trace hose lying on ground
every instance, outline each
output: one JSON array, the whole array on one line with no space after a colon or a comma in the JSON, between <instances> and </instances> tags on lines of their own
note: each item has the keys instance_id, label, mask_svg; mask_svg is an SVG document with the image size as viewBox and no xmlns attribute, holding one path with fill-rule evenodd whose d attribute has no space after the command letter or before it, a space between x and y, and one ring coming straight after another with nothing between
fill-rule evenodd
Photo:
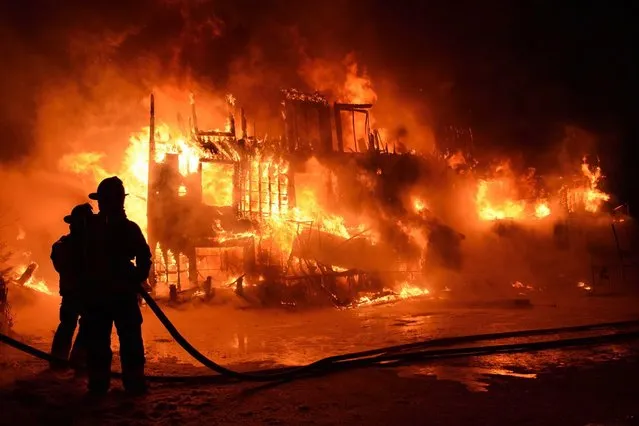
<instances>
[{"instance_id":1,"label":"hose lying on ground","mask_svg":"<svg viewBox=\"0 0 639 426\"><path fill-rule=\"evenodd\" d=\"M347 359L345 354L342 361L330 362L321 365L314 363L317 367L313 369L302 367L284 372L289 373L298 372L294 375L286 374L267 374L259 375L259 380L250 379L260 373L264 373L259 371L248 374L234 372L233 376L219 374L213 375L173 375L169 376L161 375L148 375L147 379L152 382L209 383L226 383L230 377L235 383L238 375L245 381L282 381L293 378L310 377L351 368L361 368L366 366L381 365L391 366L412 361L420 361L446 359L474 356L483 356L501 353L519 353L571 347L600 345L639 339L639 331L568 339L558 339L546 341L473 347L452 348L435 350L422 350L405 353L385 354L369 358L359 358ZM52 361L65 362L54 357L47 353L20 342L4 334L0 334L0 341L24 352L46 361ZM120 377L121 373L113 372L114 377Z\"/></svg>"},{"instance_id":2,"label":"hose lying on ground","mask_svg":"<svg viewBox=\"0 0 639 426\"><path fill-rule=\"evenodd\" d=\"M607 327L623 328L634 326L639 326L639 321L627 321L614 323L549 329L486 334L481 335L446 338L395 346L374 350L359 352L324 358L304 366L284 368L243 373L230 370L216 363L205 356L190 344L173 325L158 305L146 291L142 290L141 294L147 304L179 345L196 360L206 367L226 377L244 381L265 381L284 380L320 369L325 369L329 366L338 362L359 361L357 365L390 360L394 355L396 359L400 354L393 355L392 353L411 349L455 344L517 337L582 331L599 329ZM449 350L464 353L463 349L468 350L468 348L457 348ZM415 356L416 352L402 355ZM426 356L433 351L422 352ZM521 347L522 343L514 346ZM475 348L470 348L476 352Z\"/></svg>"},{"instance_id":3,"label":"hose lying on ground","mask_svg":"<svg viewBox=\"0 0 639 426\"><path fill-rule=\"evenodd\" d=\"M639 321L627 321L535 330L527 330L435 339L324 358L305 366L297 367L289 367L249 372L238 372L225 368L206 357L189 343L179 332L148 293L141 291L142 297L170 334L183 349L203 365L219 374L211 376L149 376L149 380L170 382L183 381L219 381L228 379L244 381L265 382L285 380L301 376L305 376L343 369L383 363L459 357L465 356L488 355L494 353L534 351L574 346L593 345L639 338L639 331L568 339L475 347L452 348L436 350L425 350L431 348L466 343L521 337L528 337L562 333L571 333L613 328L620 329L639 326ZM47 361L61 361L51 355L3 334L0 334L0 341L26 353Z\"/></svg>"}]
</instances>

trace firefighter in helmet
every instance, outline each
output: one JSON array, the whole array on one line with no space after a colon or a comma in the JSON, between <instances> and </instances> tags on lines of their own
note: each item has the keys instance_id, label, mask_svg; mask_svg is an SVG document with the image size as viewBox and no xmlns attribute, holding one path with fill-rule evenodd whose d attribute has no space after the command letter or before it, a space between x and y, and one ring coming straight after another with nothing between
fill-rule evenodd
<instances>
[{"instance_id":1,"label":"firefighter in helmet","mask_svg":"<svg viewBox=\"0 0 639 426\"><path fill-rule=\"evenodd\" d=\"M97 279L92 281L92 286L86 297L87 362L89 379L89 392L101 395L109 390L112 353L110 345L112 326L115 325L119 338L123 385L126 391L133 394L145 393L146 389L144 370L145 359L141 328L142 324L142 316L139 304L138 291L147 279L151 266L151 251L139 226L127 218L124 207L125 191L122 181L114 176L103 180L99 185L96 192L89 195L90 199L97 200L99 208L92 237L92 257Z\"/></svg>"},{"instance_id":2,"label":"firefighter in helmet","mask_svg":"<svg viewBox=\"0 0 639 426\"><path fill-rule=\"evenodd\" d=\"M82 314L82 297L88 278L87 251L87 241L91 219L94 215L90 204L86 203L74 207L70 215L65 216L64 220L69 226L69 234L63 236L52 245L51 259L54 267L59 274L59 293L62 298L59 315L60 321L53 339L51 353L60 360L69 360L75 369L79 369L84 366L85 354L85 333L84 320ZM77 337L73 345L73 337L79 321L80 325ZM51 368L62 368L55 362L51 362Z\"/></svg>"}]
</instances>

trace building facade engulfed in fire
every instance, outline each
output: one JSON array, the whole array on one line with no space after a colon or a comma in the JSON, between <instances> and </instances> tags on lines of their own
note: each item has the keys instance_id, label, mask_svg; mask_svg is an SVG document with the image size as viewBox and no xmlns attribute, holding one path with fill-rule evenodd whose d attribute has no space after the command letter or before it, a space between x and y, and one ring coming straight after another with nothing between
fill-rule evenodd
<instances>
[{"instance_id":1,"label":"building facade engulfed in fire","mask_svg":"<svg viewBox=\"0 0 639 426\"><path fill-rule=\"evenodd\" d=\"M403 169L404 180L414 180L421 161L419 156L391 152L379 132L370 130L369 104L330 103L322 96L287 89L281 93L282 136L266 141L248 135L246 118L243 109L234 107L234 99L229 98L229 114L225 130L203 130L199 127L193 98L188 134L176 139L156 140L154 101L152 96L147 209L147 234L150 245L157 250L151 282L159 292L173 286L173 293L198 291L215 280L217 285L234 274L242 278L233 282L238 287L260 283L262 289L261 302L286 303L287 296L281 290L296 288L297 293L289 303L297 303L300 299L327 298L335 304L350 303L360 290L382 290L382 275L386 272L408 270L407 261L402 265L388 259L391 241L383 245L363 229L347 229L343 218L320 211L322 207L313 199L300 208L295 183L297 177L304 175L312 158L330 166L321 173L323 197L330 204L356 207L358 191L340 191L352 178L352 187L367 188L352 170L364 168L377 175ZM380 198L394 205L398 201L388 196L399 193L395 188L381 188ZM411 258L419 264L422 253L418 250ZM236 121L234 110L239 110L239 127Z\"/></svg>"},{"instance_id":2,"label":"building facade engulfed in fire","mask_svg":"<svg viewBox=\"0 0 639 426\"><path fill-rule=\"evenodd\" d=\"M151 122L149 134L148 192L146 207L148 241L155 250L155 262L150 281L157 294L196 294L227 285L243 297L253 297L262 304L294 304L322 300L341 306L378 298L408 297L430 292L412 283L423 282L424 274L433 275L435 269L458 271L462 268L461 244L465 237L435 216L420 195L411 197L408 208L404 196L426 176L437 176L439 160L407 150L401 141L386 141L381 130L371 129L370 104L329 103L324 96L285 89L280 98L280 136L260 139L249 135L244 109L236 106L234 97L228 96L228 117L225 130L204 130L199 127L195 102L191 97L191 116L186 134L167 136L155 127L154 100L151 96ZM552 197L535 182L534 171L518 183L507 164L499 164L485 179L478 179L474 200L477 216L483 221L542 220L561 210L562 215L579 210L594 212L610 197L597 188L601 172L583 164L581 181L551 189ZM463 170L475 167L461 152L444 157L449 169ZM359 224L346 226L346 215L358 216ZM306 192L303 180L312 180L313 193ZM464 139L473 139L469 129Z\"/></svg>"},{"instance_id":3,"label":"building facade engulfed in fire","mask_svg":"<svg viewBox=\"0 0 639 426\"><path fill-rule=\"evenodd\" d=\"M348 97L352 103L330 102L320 94L287 90L279 92L269 112L278 116L258 138L254 120L250 133L245 112L231 95L225 99L226 121L223 129L202 129L192 96L188 125L178 116L177 127L156 121L153 95L149 126L132 134L118 173L128 190L126 213L141 226L155 254L150 282L157 298L177 301L203 298L223 303L236 296L253 305L297 306L325 304L341 307L374 304L426 295L437 298L481 294L493 297L518 295L564 284L589 291L611 277L610 270L619 269L625 282L623 237L629 216L621 205L610 214L601 210L610 197L599 187L603 177L600 168L589 165L584 157L579 167L571 165L561 174L539 176L534 169L516 171L508 161L481 162L473 158L473 130L450 127L438 139L438 150L417 153L399 132L390 138L384 129L373 129L372 104L361 102L366 97ZM100 165L105 153L84 152L66 155L59 160L62 171L87 178L86 184L91 186L114 173ZM30 252L24 251L5 273L6 283L53 296L52 286L39 277Z\"/></svg>"},{"instance_id":4,"label":"building facade engulfed in fire","mask_svg":"<svg viewBox=\"0 0 639 426\"><path fill-rule=\"evenodd\" d=\"M289 90L279 91L268 107L270 122L249 126L244 109L230 94L224 101L226 123L222 129L203 129L198 119L198 112L206 119L211 111L196 111L195 99L191 97L188 125L179 116L175 127L156 120L154 99L151 95L150 126L132 134L119 171L107 171L99 162L106 154L87 152L66 155L59 160L62 171L85 177L89 186L118 173L130 195L126 203L127 214L142 227L154 252L154 266L149 280L157 298L176 301L200 298L222 302L238 297L253 305L298 306L324 304L340 307L366 305L420 296L449 297L474 293L497 297L498 287L504 296L540 290L547 283L557 286L559 276L572 288L591 290L602 277L609 277L610 266L624 263L618 227L629 217L618 208L610 215L601 208L611 197L600 188L602 171L583 160L580 166L570 165L563 174L539 176L534 169L516 171L508 161L476 161L473 129L448 126L437 138L437 151L416 152L403 132L390 133L374 127L372 96L345 96L346 102L330 102L321 94ZM52 287L36 274L37 267L26 250L4 277L8 283L53 296ZM600 262L602 252L608 260Z\"/></svg>"}]
</instances>

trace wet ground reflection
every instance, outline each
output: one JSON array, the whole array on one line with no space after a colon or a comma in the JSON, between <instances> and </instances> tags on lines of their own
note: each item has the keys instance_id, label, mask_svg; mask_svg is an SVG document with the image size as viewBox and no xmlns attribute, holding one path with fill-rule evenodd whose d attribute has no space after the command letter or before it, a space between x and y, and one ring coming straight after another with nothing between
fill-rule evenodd
<instances>
[{"instance_id":1,"label":"wet ground reflection","mask_svg":"<svg viewBox=\"0 0 639 426\"><path fill-rule=\"evenodd\" d=\"M622 320L637 317L639 306L633 298L571 298L561 303L539 305L524 309L509 304L474 304L472 308L424 299L408 300L392 304L338 311L330 309L300 312L277 310L242 310L227 306L185 306L178 308L165 308L165 312L174 324L189 341L208 357L229 366L250 363L256 366L289 365L306 364L328 356L441 337L563 326ZM48 299L47 306L34 305L22 309L16 317L15 332L30 339L43 349L47 349L57 322L57 302ZM148 309L144 309L144 336L149 360L175 359L182 363L196 364L172 339ZM526 364L526 355L520 355L517 365ZM512 370L504 365L493 368ZM617 347L618 352L623 352L623 347ZM117 337L113 343L117 350Z\"/></svg>"},{"instance_id":2,"label":"wet ground reflection","mask_svg":"<svg viewBox=\"0 0 639 426\"><path fill-rule=\"evenodd\" d=\"M469 358L464 360L433 362L426 365L413 365L397 368L397 373L400 377L409 378L417 378L425 376L432 376L440 380L459 382L472 392L484 392L489 390L490 383L500 376L525 379L534 379L553 368L560 367L582 367L596 364L597 362L616 360L629 356L634 356L639 348L638 344L630 345L610 345L577 349L550 350L541 352L510 354L497 354L488 356Z\"/></svg>"},{"instance_id":3,"label":"wet ground reflection","mask_svg":"<svg viewBox=\"0 0 639 426\"><path fill-rule=\"evenodd\" d=\"M439 380L455 381L464 384L469 391L478 392L488 391L489 383L488 377L493 376L506 376L529 379L535 379L538 375L534 373L517 373L509 369L475 367L449 366L443 365L439 366L408 367L399 371L399 377L411 377L423 375L430 376L434 376Z\"/></svg>"}]
</instances>

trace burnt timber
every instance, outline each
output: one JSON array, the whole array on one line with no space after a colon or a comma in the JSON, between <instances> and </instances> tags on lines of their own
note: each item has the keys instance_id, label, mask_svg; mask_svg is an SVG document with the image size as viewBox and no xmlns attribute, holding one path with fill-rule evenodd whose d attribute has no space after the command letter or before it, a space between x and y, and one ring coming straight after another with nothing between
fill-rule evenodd
<instances>
[{"instance_id":1,"label":"burnt timber","mask_svg":"<svg viewBox=\"0 0 639 426\"><path fill-rule=\"evenodd\" d=\"M307 94L296 90L285 90L280 93L281 136L265 141L249 135L244 109L229 104L228 125L224 131L199 129L195 101L191 97L191 113L188 140L202 151L196 173L180 174L178 153L167 154L160 163L155 160L155 99L151 96L150 117L148 214L148 239L151 247L158 248L150 281L154 288L161 282L183 292L183 287L198 288L210 280L210 263L237 276L243 275L264 287L294 287L302 283L308 288L301 293L319 293L333 304L350 299L361 289L381 288L380 273L374 271L364 272L361 264L350 265L345 261L341 271L332 270L335 266L321 263L316 247L301 247L302 236L313 231L313 224L298 223L294 252L276 257L270 248L263 246L259 237L262 221L269 216L286 212L296 206L295 176L304 172L305 162L313 156L333 172L326 179L327 192L335 205L355 209L362 204L359 194L367 188L354 188L354 170L367 170L378 182L373 198L382 201L381 209L396 210L401 204L397 198L402 186L412 184L429 168L423 157L396 149L397 145L383 141L379 132L370 128L370 104L329 103L320 93ZM203 176L208 163L226 167L231 176L233 191L231 205L207 205L203 199ZM346 276L350 294L338 297L335 280ZM310 256L295 267L291 267L291 257L302 253ZM357 237L348 243L367 247L365 238ZM277 296L276 303L296 304L289 297ZM363 134L357 135L356 120L363 125ZM175 265L169 267L171 254L175 259ZM240 119L240 128L236 129L236 114ZM383 266L385 270L393 269L391 264Z\"/></svg>"}]
</instances>

